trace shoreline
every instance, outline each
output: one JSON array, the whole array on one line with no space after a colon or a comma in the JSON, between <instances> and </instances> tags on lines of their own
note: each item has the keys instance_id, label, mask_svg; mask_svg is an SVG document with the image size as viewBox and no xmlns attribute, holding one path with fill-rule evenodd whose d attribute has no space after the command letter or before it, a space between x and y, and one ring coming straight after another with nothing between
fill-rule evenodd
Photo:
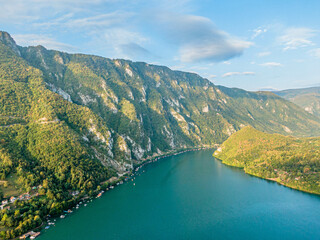
<instances>
[{"instance_id":1,"label":"shoreline","mask_svg":"<svg viewBox=\"0 0 320 240\"><path fill-rule=\"evenodd\" d=\"M142 167L146 165L157 161L164 158L168 157L173 156L187 152L194 151L198 151L202 150L211 149L217 148L217 145L212 145L214 146L200 146L192 148L186 148L180 149L159 155L149 158L147 158L143 159L141 163L136 165L133 169L132 172L136 172L138 168L138 170Z\"/></svg>"},{"instance_id":2,"label":"shoreline","mask_svg":"<svg viewBox=\"0 0 320 240\"><path fill-rule=\"evenodd\" d=\"M168 152L161 155L154 156L150 158L143 159L141 163L134 166L132 170L122 175L117 177L113 182L108 182L111 178L101 183L108 183L108 187L101 187L101 191L95 191L96 196L90 196L82 195L75 199L73 205L68 209L76 210L82 206L86 206L86 203L92 202L93 200L102 196L102 194L128 181L137 175L138 171L144 166L149 164L154 163L162 159L180 154L187 152L204 150L209 149L213 149L217 148L217 144L212 146L199 146L192 148L186 148L180 149L173 151ZM51 223L55 223L57 219L60 219L62 215L67 216L73 213L72 210L69 214L65 209L60 214L44 218L41 225L34 229L39 229L39 232L42 232L46 226L54 226L54 224L48 224ZM13 239L19 239L22 235Z\"/></svg>"},{"instance_id":3,"label":"shoreline","mask_svg":"<svg viewBox=\"0 0 320 240\"><path fill-rule=\"evenodd\" d=\"M277 179L268 178L264 178L264 177L253 174L246 171L244 167L240 167L235 165L233 165L226 163L222 160L214 156L213 157L218 160L223 164L227 166L232 167L239 169L242 169L244 173L249 175L253 177L255 177L278 184L291 189L294 190L309 194L313 195L320 196L320 193L315 192L302 189L301 189L291 186L285 184L276 180Z\"/></svg>"}]
</instances>

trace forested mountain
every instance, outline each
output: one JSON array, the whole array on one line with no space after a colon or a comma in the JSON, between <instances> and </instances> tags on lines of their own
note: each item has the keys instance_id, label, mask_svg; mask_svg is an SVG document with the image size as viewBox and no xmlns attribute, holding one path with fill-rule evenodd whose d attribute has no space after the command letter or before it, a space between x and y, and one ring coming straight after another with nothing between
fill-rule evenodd
<instances>
[{"instance_id":1,"label":"forested mountain","mask_svg":"<svg viewBox=\"0 0 320 240\"><path fill-rule=\"evenodd\" d=\"M310 113L311 113L319 117L320 115L320 87L309 87L311 88L292 89L280 91L274 91L274 93L292 102L301 107Z\"/></svg>"},{"instance_id":2,"label":"forested mountain","mask_svg":"<svg viewBox=\"0 0 320 240\"><path fill-rule=\"evenodd\" d=\"M15 196L23 192L33 192L40 195L27 201L17 201L14 210L2 210L1 217L6 236L15 236L33 227L37 215L37 225L46 214L58 214L74 200L71 191L77 191L88 194L95 189L100 189L101 182L130 170L146 158L185 148L204 146L211 146L221 143L236 131L247 125L251 125L260 130L298 136L314 136L320 134L320 119L297 106L271 93L263 92L250 92L218 86L195 74L171 70L166 67L119 59L113 60L96 56L66 53L47 49L41 46L31 47L19 47L7 32L0 32L0 188L6 197ZM19 213L16 217L12 216L18 209Z\"/></svg>"},{"instance_id":3,"label":"forested mountain","mask_svg":"<svg viewBox=\"0 0 320 240\"><path fill-rule=\"evenodd\" d=\"M255 129L250 126L247 126L234 134L222 144L214 154L214 156L222 160L225 164L238 167L243 168L246 173L278 182L289 187L313 193L320 194L320 137L312 138L296 138L289 136L285 136L278 134L272 134L264 133Z\"/></svg>"}]
</instances>

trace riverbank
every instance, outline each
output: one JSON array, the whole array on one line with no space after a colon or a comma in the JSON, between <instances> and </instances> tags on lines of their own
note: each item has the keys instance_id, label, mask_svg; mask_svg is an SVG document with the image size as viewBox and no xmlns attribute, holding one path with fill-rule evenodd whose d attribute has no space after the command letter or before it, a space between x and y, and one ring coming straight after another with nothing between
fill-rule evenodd
<instances>
[{"instance_id":1,"label":"riverbank","mask_svg":"<svg viewBox=\"0 0 320 240\"><path fill-rule=\"evenodd\" d=\"M216 144L212 146L200 146L192 148L184 148L173 151L168 152L163 154L157 155L143 159L143 161L135 166L134 171L135 171L140 168L147 164L158 161L159 160L168 157L184 153L186 152L203 150L208 149L214 149L218 147L220 145Z\"/></svg>"},{"instance_id":2,"label":"riverbank","mask_svg":"<svg viewBox=\"0 0 320 240\"><path fill-rule=\"evenodd\" d=\"M239 168L237 169L242 169L244 172L245 173L251 176L266 180L267 181L274 182L278 184L289 188L295 190L303 192L310 194L317 195L319 196L320 194L319 192L317 192L301 188L300 186L295 186L289 185L283 182L282 182L277 178L268 178L251 172L247 171L245 167L239 166L238 164L234 164L226 162L221 159L218 158L213 155L214 158L220 161L225 165L232 167Z\"/></svg>"},{"instance_id":3,"label":"riverbank","mask_svg":"<svg viewBox=\"0 0 320 240\"><path fill-rule=\"evenodd\" d=\"M133 180L138 173L139 175L139 170L148 164L153 163L172 156L184 153L193 151L197 151L207 149L213 149L217 147L216 145L214 146L200 146L192 148L186 148L168 152L159 155L144 159L140 164L135 165L132 171L121 174L117 177L113 177L101 183L101 188L98 190L93 192L90 196L85 193L77 193L80 195L75 196L72 205L70 205L69 209L64 209L61 213L54 216L47 216L42 226L36 229L40 228L42 231L46 227L54 227L57 219L62 219L68 216L81 207L85 207L88 203L93 201L95 198L99 198L106 192L111 190L127 181ZM18 239L18 237L14 239Z\"/></svg>"}]
</instances>

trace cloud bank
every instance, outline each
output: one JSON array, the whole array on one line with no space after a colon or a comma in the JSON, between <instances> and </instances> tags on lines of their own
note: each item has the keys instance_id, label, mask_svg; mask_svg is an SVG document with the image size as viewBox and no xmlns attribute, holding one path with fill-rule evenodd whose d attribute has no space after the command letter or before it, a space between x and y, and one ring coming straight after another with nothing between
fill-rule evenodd
<instances>
[{"instance_id":1,"label":"cloud bank","mask_svg":"<svg viewBox=\"0 0 320 240\"><path fill-rule=\"evenodd\" d=\"M243 54L244 50L250 47L253 43L239 39L228 34L227 33L216 28L210 19L204 17L192 15L182 15L167 13L161 13L156 16L156 22L164 33L171 41L179 46L179 55L181 62L192 62L211 61L216 62L225 61Z\"/></svg>"},{"instance_id":2,"label":"cloud bank","mask_svg":"<svg viewBox=\"0 0 320 240\"><path fill-rule=\"evenodd\" d=\"M281 44L283 44L284 48L282 49L286 50L295 49L303 47L310 46L314 45L314 44L310 39L315 36L316 31L312 29L308 28L290 28L285 31L285 32L279 39Z\"/></svg>"},{"instance_id":3,"label":"cloud bank","mask_svg":"<svg viewBox=\"0 0 320 240\"><path fill-rule=\"evenodd\" d=\"M64 51L68 51L73 52L77 50L74 46L60 42L48 36L40 34L15 34L17 35L13 35L13 37L17 44L23 46L34 46L41 45L47 48L47 49L51 49Z\"/></svg>"}]
</instances>

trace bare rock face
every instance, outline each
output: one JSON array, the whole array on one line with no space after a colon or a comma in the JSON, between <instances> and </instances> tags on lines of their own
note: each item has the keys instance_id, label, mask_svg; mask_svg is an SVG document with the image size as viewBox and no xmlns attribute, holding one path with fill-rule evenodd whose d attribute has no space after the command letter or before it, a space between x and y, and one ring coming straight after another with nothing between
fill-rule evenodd
<instances>
[{"instance_id":1,"label":"bare rock face","mask_svg":"<svg viewBox=\"0 0 320 240\"><path fill-rule=\"evenodd\" d=\"M1 42L12 49L12 50L20 56L21 56L21 54L17 45L16 44L16 43L12 37L6 32L0 31L0 42Z\"/></svg>"}]
</instances>

